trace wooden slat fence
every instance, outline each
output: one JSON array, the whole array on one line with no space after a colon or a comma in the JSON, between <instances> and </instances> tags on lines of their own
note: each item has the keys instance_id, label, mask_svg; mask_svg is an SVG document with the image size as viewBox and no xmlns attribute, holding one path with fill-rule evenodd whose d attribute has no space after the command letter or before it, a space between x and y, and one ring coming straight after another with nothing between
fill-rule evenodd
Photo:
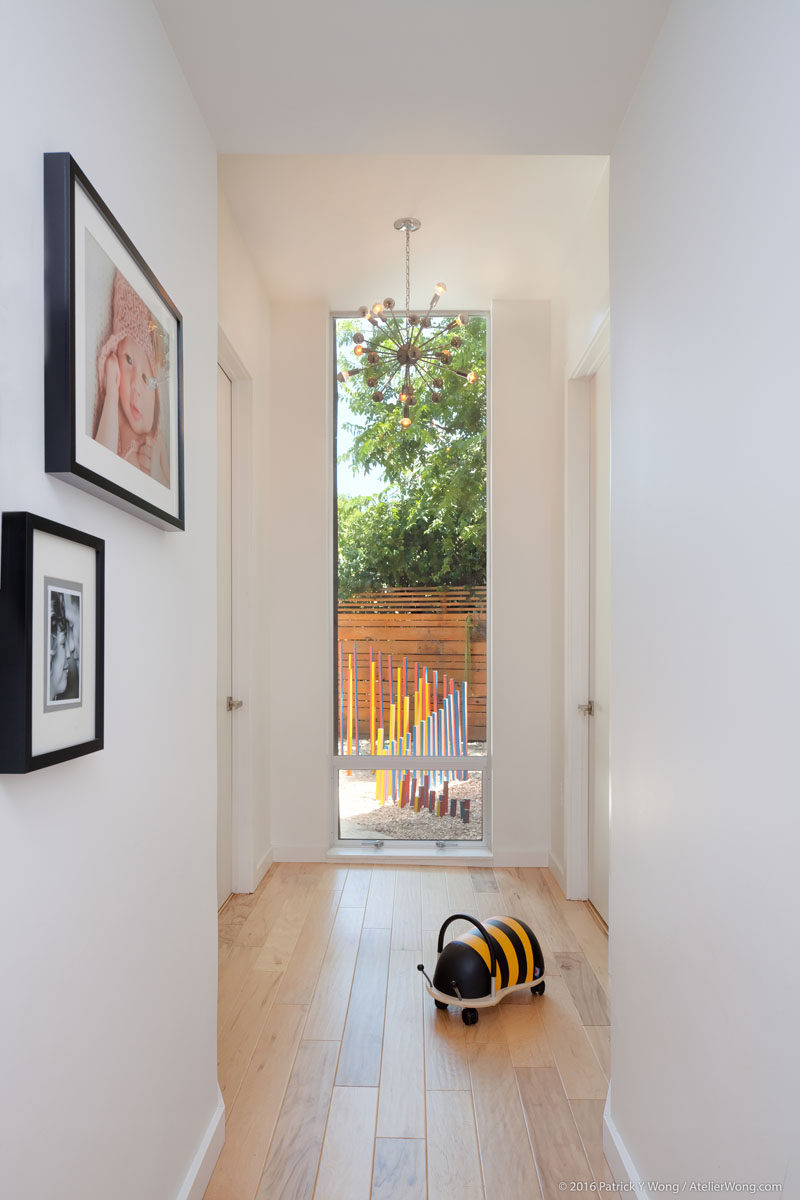
<instances>
[{"instance_id":1,"label":"wooden slat fence","mask_svg":"<svg viewBox=\"0 0 800 1200\"><path fill-rule=\"evenodd\" d=\"M369 648L372 644L375 660L380 650L383 657L383 682L385 719L388 730L388 654L392 655L395 674L404 657L408 659L410 673L415 662L439 673L440 680L446 674L458 682L467 681L469 700L469 741L484 741L486 737L486 588L449 589L399 588L361 594L338 604L338 638L342 642L346 678L348 653L352 653L354 641L358 644L358 684L360 737L369 737Z\"/></svg>"}]
</instances>

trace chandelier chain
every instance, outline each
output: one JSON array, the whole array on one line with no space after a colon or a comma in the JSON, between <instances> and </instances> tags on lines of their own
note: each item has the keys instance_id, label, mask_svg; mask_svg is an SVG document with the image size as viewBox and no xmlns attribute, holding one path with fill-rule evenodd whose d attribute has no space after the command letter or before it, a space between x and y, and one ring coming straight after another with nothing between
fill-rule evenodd
<instances>
[{"instance_id":1,"label":"chandelier chain","mask_svg":"<svg viewBox=\"0 0 800 1200\"><path fill-rule=\"evenodd\" d=\"M410 230L407 225L405 232L405 287L406 309L406 325L410 328Z\"/></svg>"}]
</instances>

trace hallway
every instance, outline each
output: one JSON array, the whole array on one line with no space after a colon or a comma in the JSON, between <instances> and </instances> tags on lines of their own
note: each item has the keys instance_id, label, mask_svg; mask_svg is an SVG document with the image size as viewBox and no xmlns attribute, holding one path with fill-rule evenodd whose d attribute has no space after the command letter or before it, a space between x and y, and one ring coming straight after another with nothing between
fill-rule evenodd
<instances>
[{"instance_id":1,"label":"hallway","mask_svg":"<svg viewBox=\"0 0 800 1200\"><path fill-rule=\"evenodd\" d=\"M512 1197L555 1200L561 1181L613 1182L602 1152L602 1118L609 1068L607 936L586 903L565 901L550 872L542 869L396 868L283 863L272 866L254 895L232 896L219 916L219 1079L226 1106L226 1140L204 1200L368 1200ZM432 970L439 925L457 910L482 918L505 913L522 917L537 933L545 956L547 991L540 1000L521 990L480 1015L478 1025L466 1028L455 1010L437 1012L415 968L419 960Z\"/></svg>"}]
</instances>

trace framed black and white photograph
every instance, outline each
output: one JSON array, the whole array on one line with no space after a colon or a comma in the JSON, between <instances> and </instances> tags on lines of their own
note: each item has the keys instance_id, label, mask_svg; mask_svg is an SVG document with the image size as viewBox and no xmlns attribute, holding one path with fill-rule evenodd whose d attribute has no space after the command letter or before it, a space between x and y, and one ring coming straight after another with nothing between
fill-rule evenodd
<instances>
[{"instance_id":1,"label":"framed black and white photograph","mask_svg":"<svg viewBox=\"0 0 800 1200\"><path fill-rule=\"evenodd\" d=\"M104 673L104 540L27 512L3 513L0 567L0 773L24 773L103 749Z\"/></svg>"},{"instance_id":2,"label":"framed black and white photograph","mask_svg":"<svg viewBox=\"0 0 800 1200\"><path fill-rule=\"evenodd\" d=\"M183 470L182 317L161 284L69 153L44 155L45 336L45 470L169 531L185 529Z\"/></svg>"},{"instance_id":3,"label":"framed black and white photograph","mask_svg":"<svg viewBox=\"0 0 800 1200\"><path fill-rule=\"evenodd\" d=\"M49 712L70 706L79 707L82 703L81 682L82 597L83 591L81 582L56 579L44 576L45 598L44 611L49 633L49 648L45 664L44 699L44 711Z\"/></svg>"}]
</instances>

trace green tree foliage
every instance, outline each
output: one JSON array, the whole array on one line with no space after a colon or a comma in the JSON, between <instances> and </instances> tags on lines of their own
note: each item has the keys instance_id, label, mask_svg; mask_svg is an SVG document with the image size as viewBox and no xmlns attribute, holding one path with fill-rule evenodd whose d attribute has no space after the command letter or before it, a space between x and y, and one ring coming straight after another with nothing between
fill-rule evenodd
<instances>
[{"instance_id":1,"label":"green tree foliage","mask_svg":"<svg viewBox=\"0 0 800 1200\"><path fill-rule=\"evenodd\" d=\"M474 385L441 372L444 384L441 402L433 405L425 394L412 409L412 426L406 430L399 429L400 410L396 402L374 402L367 369L339 387L340 404L346 404L351 419L343 425L354 440L343 458L357 474L379 469L386 483L380 494L366 497L339 497L338 519L339 595L345 598L362 591L395 586L466 586L486 584L486 322L475 316L458 333L463 343L454 354L454 368L479 372ZM340 320L337 324L339 368L360 365L352 354L352 334L366 325L358 320Z\"/></svg>"}]
</instances>

